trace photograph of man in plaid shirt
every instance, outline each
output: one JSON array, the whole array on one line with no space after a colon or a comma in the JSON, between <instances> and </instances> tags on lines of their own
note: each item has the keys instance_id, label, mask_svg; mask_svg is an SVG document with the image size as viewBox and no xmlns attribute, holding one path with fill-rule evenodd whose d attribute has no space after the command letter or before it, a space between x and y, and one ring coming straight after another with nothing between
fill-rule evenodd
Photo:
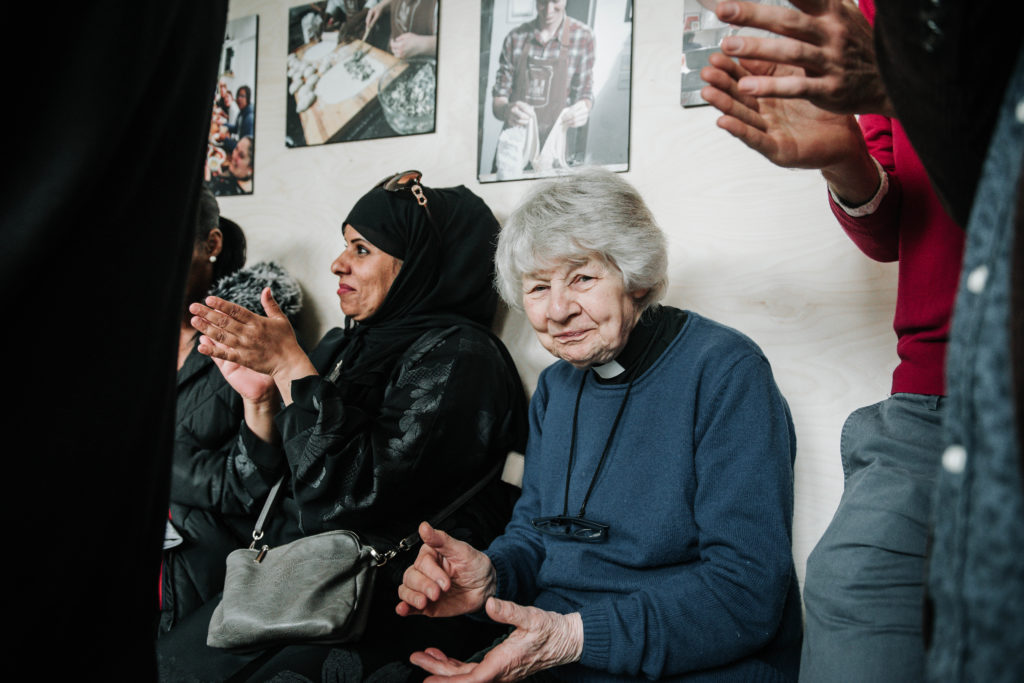
<instances>
[{"instance_id":1,"label":"photograph of man in plaid shirt","mask_svg":"<svg viewBox=\"0 0 1024 683\"><path fill-rule=\"evenodd\" d=\"M510 31L504 39L495 84L492 90L492 113L508 127L527 126L534 115L537 119L539 138L541 146L557 122L562 122L566 128L577 128L586 124L594 102L593 85L593 69L595 58L594 32L586 25L566 14L566 0L537 0L537 18Z\"/></svg>"}]
</instances>

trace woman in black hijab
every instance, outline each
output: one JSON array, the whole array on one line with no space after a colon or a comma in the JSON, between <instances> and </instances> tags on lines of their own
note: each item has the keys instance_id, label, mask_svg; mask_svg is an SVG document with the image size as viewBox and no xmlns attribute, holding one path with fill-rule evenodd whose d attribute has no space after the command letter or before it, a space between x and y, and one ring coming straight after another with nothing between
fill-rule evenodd
<instances>
[{"instance_id":1,"label":"woman in black hijab","mask_svg":"<svg viewBox=\"0 0 1024 683\"><path fill-rule=\"evenodd\" d=\"M420 186L416 172L393 177L361 197L344 222L345 249L330 266L339 279L338 296L347 318L345 329L330 330L308 357L268 291L261 297L267 318L215 297L191 306L192 323L202 334L198 350L212 357L246 404L235 461L256 508L282 472L288 475L282 509L272 515L266 532L271 546L332 529L355 529L365 542L397 543L486 474L512 450L523 450L526 434L525 394L510 356L489 329L498 301L491 283L498 223L482 200L464 187L433 189ZM429 630L423 621L411 628L393 613L393 597L410 557L386 567L393 582L378 577L375 593L383 598L373 607L367 632L343 668L359 667L366 676L387 661L406 658L418 642L417 631ZM453 533L485 543L501 531L510 514L512 497L500 482L484 490L448 524ZM287 648L290 670L300 665L306 675L319 674L325 648ZM472 652L471 642L490 636L477 624L452 624L452 641Z\"/></svg>"}]
</instances>

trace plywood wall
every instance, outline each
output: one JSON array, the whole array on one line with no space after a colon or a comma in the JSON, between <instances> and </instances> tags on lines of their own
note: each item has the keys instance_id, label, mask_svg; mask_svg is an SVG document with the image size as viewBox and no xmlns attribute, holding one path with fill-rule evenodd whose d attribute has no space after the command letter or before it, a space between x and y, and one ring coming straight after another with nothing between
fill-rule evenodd
<instances>
[{"instance_id":1,"label":"plywood wall","mask_svg":"<svg viewBox=\"0 0 1024 683\"><path fill-rule=\"evenodd\" d=\"M886 398L896 360L892 317L896 286L896 266L876 264L863 257L838 228L828 208L823 181L816 172L779 170L715 127L715 112L708 108L682 109L679 104L682 3L678 0L639 0L635 1L630 170L623 176L639 188L670 241L670 286L666 303L695 311L740 329L763 347L794 415L798 439L793 555L802 581L807 556L831 519L843 489L838 439L844 419L854 409ZM259 14L258 77L256 103L256 191L252 196L221 198L221 211L243 225L249 239L250 260L276 259L301 280L308 305L301 333L311 342L342 321L329 264L341 248L340 223L355 200L380 178L406 168L421 168L429 185L442 186L464 184L482 196L503 221L532 182L476 183L480 0L442 0L441 14L437 126L434 134L291 149L284 145L287 24L288 0L237 0L231 3L230 18ZM511 314L501 331L530 390L551 358L539 347L522 316Z\"/></svg>"}]
</instances>

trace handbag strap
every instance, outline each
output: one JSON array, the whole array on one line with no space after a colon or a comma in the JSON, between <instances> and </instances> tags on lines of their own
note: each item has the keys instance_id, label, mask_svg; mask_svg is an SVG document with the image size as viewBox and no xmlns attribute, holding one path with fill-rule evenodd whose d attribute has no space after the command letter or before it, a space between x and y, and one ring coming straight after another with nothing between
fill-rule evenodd
<instances>
[{"instance_id":1,"label":"handbag strap","mask_svg":"<svg viewBox=\"0 0 1024 683\"><path fill-rule=\"evenodd\" d=\"M432 527L437 527L458 510L485 487L489 483L504 469L506 460L502 460L482 478L450 504L428 521ZM388 560L400 551L409 550L422 541L417 530L401 540L398 545L395 552L390 555Z\"/></svg>"},{"instance_id":2,"label":"handbag strap","mask_svg":"<svg viewBox=\"0 0 1024 683\"><path fill-rule=\"evenodd\" d=\"M430 525L436 527L457 511L479 492L504 469L506 460L502 460L483 477L451 503L429 520ZM381 566L401 552L408 551L421 542L417 530L401 540L395 548L382 553L371 546L366 546L376 565ZM263 527L284 480L282 475L268 492L266 500L253 530L253 541L249 548L255 551L255 545L264 535Z\"/></svg>"},{"instance_id":3,"label":"handbag strap","mask_svg":"<svg viewBox=\"0 0 1024 683\"><path fill-rule=\"evenodd\" d=\"M268 492L267 498L255 525L252 536L253 541L249 549L255 549L255 545L257 541L261 540L264 534L263 528L270 511L284 480L284 476L281 476Z\"/></svg>"}]
</instances>

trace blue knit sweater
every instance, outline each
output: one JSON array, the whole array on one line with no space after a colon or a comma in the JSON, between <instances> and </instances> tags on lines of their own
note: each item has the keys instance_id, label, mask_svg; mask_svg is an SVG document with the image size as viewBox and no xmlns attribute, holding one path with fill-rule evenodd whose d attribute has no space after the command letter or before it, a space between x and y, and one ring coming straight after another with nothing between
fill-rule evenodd
<instances>
[{"instance_id":1,"label":"blue knit sweater","mask_svg":"<svg viewBox=\"0 0 1024 683\"><path fill-rule=\"evenodd\" d=\"M577 514L627 387L604 384L562 360L542 372L530 409L530 432L522 494L506 532L487 549L496 571L499 597L561 613L580 612L585 633L581 662L551 672L568 679L617 680L642 677L708 681L781 681L797 679L801 633L800 603L791 550L795 438L788 407L759 348L743 334L690 312L685 325L660 358L636 380L612 446L587 505L586 518L611 525L608 540L598 545L544 535L530 525L534 517L562 514L574 406L582 372L588 375L580 406L576 456L569 495L569 514Z\"/></svg>"}]
</instances>

